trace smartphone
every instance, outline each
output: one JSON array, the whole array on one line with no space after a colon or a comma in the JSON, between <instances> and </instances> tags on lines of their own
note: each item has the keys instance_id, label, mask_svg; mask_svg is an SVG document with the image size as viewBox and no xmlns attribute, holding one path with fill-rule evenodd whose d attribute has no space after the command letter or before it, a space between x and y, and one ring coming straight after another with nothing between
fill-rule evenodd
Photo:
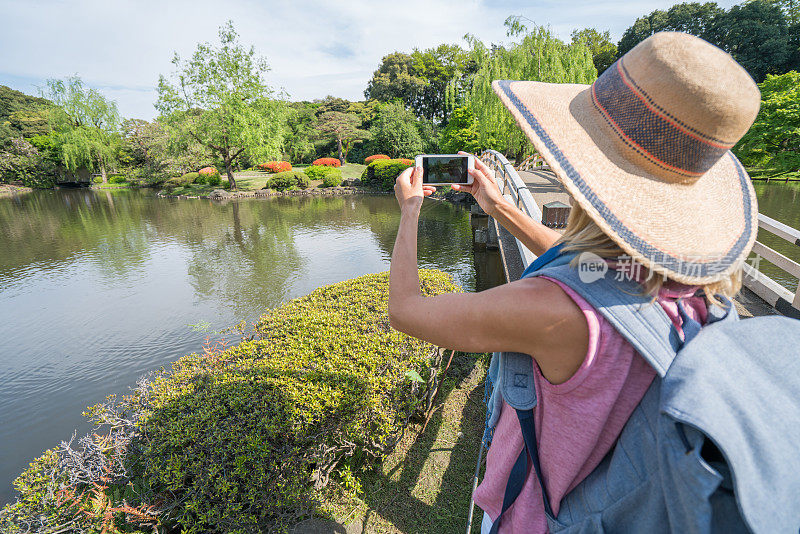
<instances>
[{"instance_id":1,"label":"smartphone","mask_svg":"<svg viewBox=\"0 0 800 534\"><path fill-rule=\"evenodd\" d=\"M415 161L416 166L423 168L423 184L433 185L472 184L473 178L468 171L474 168L474 156L447 154L449 155L420 155L416 156Z\"/></svg>"}]
</instances>

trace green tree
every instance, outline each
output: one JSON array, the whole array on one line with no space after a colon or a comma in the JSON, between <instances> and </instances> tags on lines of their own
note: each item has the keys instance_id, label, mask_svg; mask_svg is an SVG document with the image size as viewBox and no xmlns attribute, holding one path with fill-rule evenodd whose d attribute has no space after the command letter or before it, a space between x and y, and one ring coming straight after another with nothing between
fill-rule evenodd
<instances>
[{"instance_id":1,"label":"green tree","mask_svg":"<svg viewBox=\"0 0 800 534\"><path fill-rule=\"evenodd\" d=\"M778 6L781 9L790 25L800 24L800 0L767 0L768 3Z\"/></svg>"},{"instance_id":2,"label":"green tree","mask_svg":"<svg viewBox=\"0 0 800 534\"><path fill-rule=\"evenodd\" d=\"M767 74L782 74L788 70L792 54L789 39L789 30L786 19L780 7L761 0L755 0L731 8L728 12L721 15L717 18L716 44L731 54L750 74L758 82L763 81Z\"/></svg>"},{"instance_id":3,"label":"green tree","mask_svg":"<svg viewBox=\"0 0 800 534\"><path fill-rule=\"evenodd\" d=\"M39 135L45 135L50 132L48 117L48 108L52 105L47 99L30 96L5 86L0 85L0 146L4 145L9 138L16 137L30 138Z\"/></svg>"},{"instance_id":4,"label":"green tree","mask_svg":"<svg viewBox=\"0 0 800 534\"><path fill-rule=\"evenodd\" d=\"M440 143L441 150L446 153L454 153L460 150L471 152L475 152L480 148L479 137L476 121L474 115L470 109L466 107L459 107L452 111L449 122L442 132Z\"/></svg>"},{"instance_id":5,"label":"green tree","mask_svg":"<svg viewBox=\"0 0 800 534\"><path fill-rule=\"evenodd\" d=\"M320 115L316 130L322 137L335 140L337 146L338 158L343 165L348 153L353 144L363 141L369 137L369 132L359 128L361 122L358 116L354 114L350 114L337 111L329 111Z\"/></svg>"},{"instance_id":6,"label":"green tree","mask_svg":"<svg viewBox=\"0 0 800 534\"><path fill-rule=\"evenodd\" d=\"M81 167L100 171L104 182L107 182L107 169L115 163L119 141L119 127L120 119L116 103L106 98L98 90L86 88L79 77L70 77L65 80L49 79L42 94L54 104L49 110L50 124L53 130L51 144L59 155L60 163L70 171L74 172Z\"/></svg>"},{"instance_id":7,"label":"green tree","mask_svg":"<svg viewBox=\"0 0 800 534\"><path fill-rule=\"evenodd\" d=\"M571 36L573 44L582 44L588 47L592 54L593 63L597 71L598 75L605 71L616 60L617 52L617 47L611 40L610 33L608 30L601 32L593 28L588 28L581 30L576 30L572 32Z\"/></svg>"},{"instance_id":8,"label":"green tree","mask_svg":"<svg viewBox=\"0 0 800 534\"><path fill-rule=\"evenodd\" d=\"M437 47L424 50L414 50L411 55L415 74L425 81L425 85L416 94L410 105L418 116L436 122L447 121L449 109L446 101L448 84L452 82L459 86L463 85L467 77L475 72L476 66L466 51L458 45L442 44Z\"/></svg>"},{"instance_id":9,"label":"green tree","mask_svg":"<svg viewBox=\"0 0 800 534\"><path fill-rule=\"evenodd\" d=\"M372 150L376 153L384 153L394 158L399 157L412 157L423 152L423 141L419 133L415 115L398 102L390 102L380 105L370 128Z\"/></svg>"},{"instance_id":10,"label":"green tree","mask_svg":"<svg viewBox=\"0 0 800 534\"><path fill-rule=\"evenodd\" d=\"M765 81L759 84L762 97L761 108L754 124L734 148L734 152L748 165L774 169L777 175L800 170L800 73L793 71L780 75L767 75Z\"/></svg>"},{"instance_id":11,"label":"green tree","mask_svg":"<svg viewBox=\"0 0 800 534\"><path fill-rule=\"evenodd\" d=\"M253 47L247 49L238 43L238 35L230 21L219 29L220 44L216 47L208 43L200 43L189 60L183 61L176 53L172 62L175 67L171 80L162 75L159 80L157 108L166 122L181 136L189 136L212 151L224 165L231 188L236 189L233 167L243 155L252 161L278 157L282 152L287 107L284 102L272 99L273 91L263 80L263 76L269 69L265 59L256 55Z\"/></svg>"},{"instance_id":12,"label":"green tree","mask_svg":"<svg viewBox=\"0 0 800 534\"><path fill-rule=\"evenodd\" d=\"M4 182L19 181L29 187L45 188L54 186L54 166L48 157L27 140L20 137L9 139L5 148L0 149L0 181Z\"/></svg>"},{"instance_id":13,"label":"green tree","mask_svg":"<svg viewBox=\"0 0 800 534\"><path fill-rule=\"evenodd\" d=\"M489 48L476 38L467 36L472 48L471 52L478 66L466 101L475 116L480 146L492 147L513 155L519 160L531 149L528 140L492 89L492 81L500 79L531 80L555 83L590 83L597 77L590 50L582 43L568 45L558 39L547 28L535 27L529 31L518 18L510 17L506 22L509 36L519 38L507 46L496 46Z\"/></svg>"},{"instance_id":14,"label":"green tree","mask_svg":"<svg viewBox=\"0 0 800 534\"><path fill-rule=\"evenodd\" d=\"M656 10L645 16L637 19L634 24L625 31L618 45L618 57L622 56L643 40L657 32L664 31L678 31L692 34L717 44L717 18L726 12L714 2L699 3L695 2L676 4L667 10Z\"/></svg>"},{"instance_id":15,"label":"green tree","mask_svg":"<svg viewBox=\"0 0 800 534\"><path fill-rule=\"evenodd\" d=\"M395 52L384 57L379 67L374 73L365 90L364 94L367 99L375 99L382 102L389 102L393 100L400 100L408 107L412 107L418 95L426 87L427 81L416 73L414 59L411 55L399 52Z\"/></svg>"},{"instance_id":16,"label":"green tree","mask_svg":"<svg viewBox=\"0 0 800 534\"><path fill-rule=\"evenodd\" d=\"M314 159L315 153L315 147L312 139L316 122L315 107L307 102L296 102L290 104L286 125L286 135L284 141L284 154L291 163L307 163Z\"/></svg>"}]
</instances>

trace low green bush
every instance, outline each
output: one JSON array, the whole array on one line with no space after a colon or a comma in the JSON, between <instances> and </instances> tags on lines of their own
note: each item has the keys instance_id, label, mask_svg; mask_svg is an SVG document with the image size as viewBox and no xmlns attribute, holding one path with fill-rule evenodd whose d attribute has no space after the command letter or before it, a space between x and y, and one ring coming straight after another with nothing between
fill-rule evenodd
<instances>
[{"instance_id":1,"label":"low green bush","mask_svg":"<svg viewBox=\"0 0 800 534\"><path fill-rule=\"evenodd\" d=\"M313 180L323 180L323 187L334 187L340 185L342 181L342 172L340 168L324 166L310 166L305 171L309 178Z\"/></svg>"},{"instance_id":2,"label":"low green bush","mask_svg":"<svg viewBox=\"0 0 800 534\"><path fill-rule=\"evenodd\" d=\"M20 494L17 501L0 510L0 532L24 532L27 524L45 525L48 532L67 523L73 532L151 532L155 523L164 531L191 534L210 532L282 532L313 511L336 467L346 468L356 477L376 464L397 445L411 416L425 417L443 360L436 347L391 329L387 315L388 273L384 272L322 287L303 297L295 299L263 315L243 342L224 350L210 350L182 357L169 368L139 382L132 394L90 408L88 413L99 427L77 450L47 451L13 483ZM459 290L447 274L437 271L420 270L421 293L426 296ZM124 504L140 513L105 513Z\"/></svg>"},{"instance_id":3,"label":"low green bush","mask_svg":"<svg viewBox=\"0 0 800 534\"><path fill-rule=\"evenodd\" d=\"M120 184L127 183L127 178L123 175L116 174L109 177L108 178L108 183L113 184Z\"/></svg>"},{"instance_id":4,"label":"low green bush","mask_svg":"<svg viewBox=\"0 0 800 534\"><path fill-rule=\"evenodd\" d=\"M187 184L194 183L198 178L200 176L198 172L191 172L184 174L181 178L183 179L185 184Z\"/></svg>"},{"instance_id":5,"label":"low green bush","mask_svg":"<svg viewBox=\"0 0 800 534\"><path fill-rule=\"evenodd\" d=\"M296 170L280 172L275 174L266 181L266 188L282 191L290 189L293 186L303 189L307 188L309 184L309 178L306 174Z\"/></svg>"},{"instance_id":6,"label":"low green bush","mask_svg":"<svg viewBox=\"0 0 800 534\"><path fill-rule=\"evenodd\" d=\"M342 182L342 177L341 172L337 174L328 174L323 177L323 184L322 182L323 187L338 187Z\"/></svg>"},{"instance_id":7,"label":"low green bush","mask_svg":"<svg viewBox=\"0 0 800 534\"><path fill-rule=\"evenodd\" d=\"M94 176L92 180L94 184L99 184L103 183L102 176Z\"/></svg>"},{"instance_id":8,"label":"low green bush","mask_svg":"<svg viewBox=\"0 0 800 534\"><path fill-rule=\"evenodd\" d=\"M219 186L221 183L221 178L219 174L218 174L214 176L207 176L206 181L207 185L212 186Z\"/></svg>"},{"instance_id":9,"label":"low green bush","mask_svg":"<svg viewBox=\"0 0 800 534\"><path fill-rule=\"evenodd\" d=\"M412 160L388 159L378 159L373 161L362 171L361 180L362 184L369 184L384 190L392 190L394 186L397 176L404 170L413 165L413 162L409 163Z\"/></svg>"}]
</instances>

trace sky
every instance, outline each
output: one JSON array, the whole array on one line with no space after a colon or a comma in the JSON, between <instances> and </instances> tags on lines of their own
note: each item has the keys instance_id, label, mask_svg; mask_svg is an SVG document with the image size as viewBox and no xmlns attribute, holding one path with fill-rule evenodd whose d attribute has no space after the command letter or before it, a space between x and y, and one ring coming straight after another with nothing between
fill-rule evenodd
<instances>
[{"instance_id":1,"label":"sky","mask_svg":"<svg viewBox=\"0 0 800 534\"><path fill-rule=\"evenodd\" d=\"M232 20L243 44L252 45L271 65L265 79L272 88L285 90L291 100L311 100L331 95L354 100L363 100L363 91L383 56L395 51L409 52L414 48L427 48L443 43L465 44L462 37L469 32L488 44L506 41L503 21L510 15L521 15L549 28L566 41L573 29L589 27L610 31L615 43L636 18L657 9L665 9L677 2L654 0L489 1L467 0L343 0L326 2L315 0L273 1L233 0L0 0L0 84L37 96L46 79L78 75L84 82L117 102L122 117L154 119L158 74L171 74L173 53L188 57L199 42L216 42L218 29L226 20ZM717 1L725 9L737 2Z\"/></svg>"}]
</instances>

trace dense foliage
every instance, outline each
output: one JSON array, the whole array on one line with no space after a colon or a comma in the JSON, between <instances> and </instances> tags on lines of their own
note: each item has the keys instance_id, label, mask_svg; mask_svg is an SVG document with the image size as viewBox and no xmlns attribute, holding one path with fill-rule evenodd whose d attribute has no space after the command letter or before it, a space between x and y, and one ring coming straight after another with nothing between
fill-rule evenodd
<instances>
[{"instance_id":1,"label":"dense foliage","mask_svg":"<svg viewBox=\"0 0 800 534\"><path fill-rule=\"evenodd\" d=\"M341 167L341 163L339 159L333 158L320 158L313 161L311 165L315 166Z\"/></svg>"},{"instance_id":2,"label":"dense foliage","mask_svg":"<svg viewBox=\"0 0 800 534\"><path fill-rule=\"evenodd\" d=\"M800 172L800 73L793 71L782 75L768 75L765 81L759 84L762 96L761 108L754 124L734 149L737 155L748 165L766 168L775 176L795 171Z\"/></svg>"},{"instance_id":3,"label":"dense foliage","mask_svg":"<svg viewBox=\"0 0 800 534\"><path fill-rule=\"evenodd\" d=\"M694 2L675 4L667 10L656 10L645 16L638 18L632 26L625 31L618 45L618 58L657 31L681 31L700 37L731 53L736 60L744 66L757 82L764 80L767 74L781 74L791 70L800 70L800 19L798 15L799 3L793 0L752 0L731 7L727 12L714 2L698 3Z\"/></svg>"},{"instance_id":4,"label":"dense foliage","mask_svg":"<svg viewBox=\"0 0 800 534\"><path fill-rule=\"evenodd\" d=\"M309 183L309 177L305 173L295 170L276 173L266 181L266 188L281 191L294 188L297 189L304 189L308 187Z\"/></svg>"},{"instance_id":5,"label":"dense foliage","mask_svg":"<svg viewBox=\"0 0 800 534\"><path fill-rule=\"evenodd\" d=\"M377 154L369 156L368 157L364 159L364 163L368 165L369 164L373 161L380 159L390 159L388 155L382 154Z\"/></svg>"},{"instance_id":6,"label":"dense foliage","mask_svg":"<svg viewBox=\"0 0 800 534\"><path fill-rule=\"evenodd\" d=\"M473 153L479 150L480 146L476 120L472 111L469 107L464 106L454 109L451 114L450 119L447 125L442 131L440 142L440 149L442 153L455 153L461 150Z\"/></svg>"},{"instance_id":7,"label":"dense foliage","mask_svg":"<svg viewBox=\"0 0 800 534\"><path fill-rule=\"evenodd\" d=\"M87 88L79 77L70 77L65 80L49 79L44 93L54 105L48 108L49 122L53 130L48 136L48 146L54 160L69 172L74 173L82 168L94 171L98 169L106 182L107 172L116 162L120 138L119 133L120 119L116 103L108 99L95 89Z\"/></svg>"},{"instance_id":8,"label":"dense foliage","mask_svg":"<svg viewBox=\"0 0 800 534\"><path fill-rule=\"evenodd\" d=\"M475 38L470 36L473 57L479 66L465 100L475 117L479 146L491 147L514 155L519 162L532 148L525 135L508 112L491 87L492 81L505 79L520 80L533 80L555 83L591 83L597 76L590 50L581 42L568 45L556 38L549 29L538 27L529 30L516 18L509 18L506 22L509 36L518 38L510 46L490 48Z\"/></svg>"},{"instance_id":9,"label":"dense foliage","mask_svg":"<svg viewBox=\"0 0 800 534\"><path fill-rule=\"evenodd\" d=\"M341 169L331 166L322 166L314 165L316 166L311 166L305 169L306 173L311 180L323 180L323 187L332 187L340 185L343 177L342 174Z\"/></svg>"},{"instance_id":10,"label":"dense foliage","mask_svg":"<svg viewBox=\"0 0 800 534\"><path fill-rule=\"evenodd\" d=\"M413 160L397 159L380 159L372 162L363 170L360 180L363 184L367 184L380 189L389 191L393 189L397 176L404 170L413 165Z\"/></svg>"},{"instance_id":11,"label":"dense foliage","mask_svg":"<svg viewBox=\"0 0 800 534\"><path fill-rule=\"evenodd\" d=\"M220 176L219 170L214 167L203 167L205 168L201 168L198 172L199 176L204 177Z\"/></svg>"},{"instance_id":12,"label":"dense foliage","mask_svg":"<svg viewBox=\"0 0 800 534\"><path fill-rule=\"evenodd\" d=\"M292 170L292 166L290 162L284 161L270 161L265 163L259 164L258 167L262 171L274 173L283 172Z\"/></svg>"},{"instance_id":13,"label":"dense foliage","mask_svg":"<svg viewBox=\"0 0 800 534\"><path fill-rule=\"evenodd\" d=\"M20 498L0 511L0 531L18 534L35 525L41 531L98 532L102 531L151 532L157 526L193 533L218 532L238 533L283 531L313 510L333 471L342 467L357 475L391 451L402 435L410 417L427 412L442 360L437 347L390 329L387 312L388 274L382 272L319 288L307 296L295 299L261 317L254 329L241 343L225 350L212 349L180 358L170 369L140 381L133 394L93 407L87 412L100 427L74 448L67 444L38 458L15 482ZM444 273L420 270L423 295L460 291Z\"/></svg>"},{"instance_id":14,"label":"dense foliage","mask_svg":"<svg viewBox=\"0 0 800 534\"><path fill-rule=\"evenodd\" d=\"M39 135L46 135L51 131L48 119L48 108L52 105L48 100L27 95L19 91L14 90L6 86L0 85L0 147L4 146L10 138L29 138Z\"/></svg>"}]
</instances>

